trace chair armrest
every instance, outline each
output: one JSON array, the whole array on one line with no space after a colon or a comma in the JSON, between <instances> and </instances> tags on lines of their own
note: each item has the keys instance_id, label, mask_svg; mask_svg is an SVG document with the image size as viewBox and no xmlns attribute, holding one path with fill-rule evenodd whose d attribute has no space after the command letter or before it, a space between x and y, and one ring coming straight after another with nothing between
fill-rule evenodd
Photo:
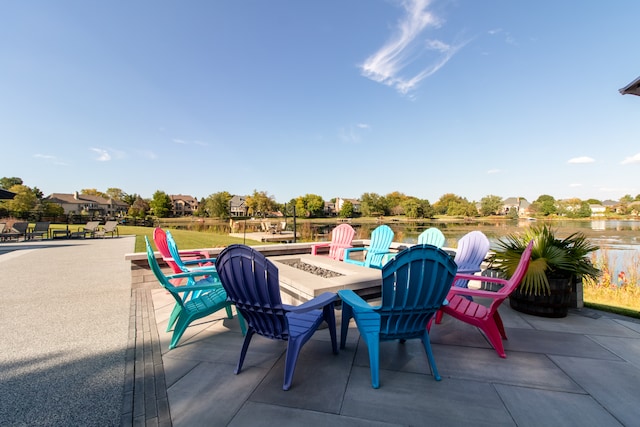
<instances>
[{"instance_id":1,"label":"chair armrest","mask_svg":"<svg viewBox=\"0 0 640 427\"><path fill-rule=\"evenodd\" d=\"M222 287L218 284L211 284L207 285L200 285L178 286L174 286L174 291L180 293L197 291L204 290L208 290L221 288Z\"/></svg>"},{"instance_id":2,"label":"chair armrest","mask_svg":"<svg viewBox=\"0 0 640 427\"><path fill-rule=\"evenodd\" d=\"M504 297L505 294L499 290L497 291L491 291L475 289L464 288L452 286L448 294L448 298L454 295L463 295L475 297L482 297L487 298L494 299L498 297Z\"/></svg>"},{"instance_id":3,"label":"chair armrest","mask_svg":"<svg viewBox=\"0 0 640 427\"><path fill-rule=\"evenodd\" d=\"M354 312L366 312L364 311L375 312L377 307L372 306L365 301L358 295L354 291L350 290L338 290L338 295L345 304L347 304L353 308Z\"/></svg>"},{"instance_id":4,"label":"chair armrest","mask_svg":"<svg viewBox=\"0 0 640 427\"><path fill-rule=\"evenodd\" d=\"M192 271L168 275L164 276L168 279L185 278L194 277L207 276L211 276L212 274L216 274L217 276L217 271L205 271L202 270L198 271Z\"/></svg>"},{"instance_id":5,"label":"chair armrest","mask_svg":"<svg viewBox=\"0 0 640 427\"><path fill-rule=\"evenodd\" d=\"M354 260L350 258L350 254L353 252L362 251L364 251L368 249L363 247L360 247L356 248L345 248L344 252L343 261L349 263L359 265L364 265L364 261Z\"/></svg>"},{"instance_id":6,"label":"chair armrest","mask_svg":"<svg viewBox=\"0 0 640 427\"><path fill-rule=\"evenodd\" d=\"M478 281L496 283L504 286L509 282L505 279L496 277L481 276L468 274L456 274L454 278L454 282L459 279L466 280L474 280Z\"/></svg>"},{"instance_id":7,"label":"chair armrest","mask_svg":"<svg viewBox=\"0 0 640 427\"><path fill-rule=\"evenodd\" d=\"M208 263L215 264L216 260L216 258L201 258L199 259L186 259L188 260L183 259L182 262L186 265L197 264Z\"/></svg>"},{"instance_id":8,"label":"chair armrest","mask_svg":"<svg viewBox=\"0 0 640 427\"><path fill-rule=\"evenodd\" d=\"M309 301L297 306L284 305L288 312L301 313L310 311L322 308L331 303L335 302L338 297L336 293L329 292L325 292L320 295Z\"/></svg>"},{"instance_id":9,"label":"chair armrest","mask_svg":"<svg viewBox=\"0 0 640 427\"><path fill-rule=\"evenodd\" d=\"M317 255L317 249L323 247L329 247L331 243L327 242L322 242L320 243L315 243L311 245L311 254L313 255Z\"/></svg>"}]
</instances>

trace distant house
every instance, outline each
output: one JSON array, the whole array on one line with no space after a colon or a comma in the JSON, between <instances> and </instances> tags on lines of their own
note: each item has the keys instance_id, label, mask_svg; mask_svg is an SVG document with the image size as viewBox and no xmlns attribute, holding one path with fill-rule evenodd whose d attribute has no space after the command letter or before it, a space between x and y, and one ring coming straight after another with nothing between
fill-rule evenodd
<instances>
[{"instance_id":1,"label":"distant house","mask_svg":"<svg viewBox=\"0 0 640 427\"><path fill-rule=\"evenodd\" d=\"M234 195L230 202L230 217L244 217L248 216L248 208L246 204L246 196L240 196Z\"/></svg>"},{"instance_id":2,"label":"distant house","mask_svg":"<svg viewBox=\"0 0 640 427\"><path fill-rule=\"evenodd\" d=\"M335 206L337 205L334 202L326 201L324 203L324 208L323 213L327 216L333 216L337 215L338 211L337 213Z\"/></svg>"},{"instance_id":3,"label":"distant house","mask_svg":"<svg viewBox=\"0 0 640 427\"><path fill-rule=\"evenodd\" d=\"M524 216L528 215L529 211L530 204L525 198L515 197L510 197L503 200L503 204L501 214L505 215L509 213L511 209L516 209L519 216Z\"/></svg>"},{"instance_id":4,"label":"distant house","mask_svg":"<svg viewBox=\"0 0 640 427\"><path fill-rule=\"evenodd\" d=\"M65 215L72 214L87 214L93 216L106 216L110 217L123 216L127 214L128 205L122 201L91 195L81 194L74 192L73 194L59 193L53 193L44 199L48 201L60 205L64 210Z\"/></svg>"},{"instance_id":5,"label":"distant house","mask_svg":"<svg viewBox=\"0 0 640 427\"><path fill-rule=\"evenodd\" d=\"M348 201L352 204L354 213L358 213L361 212L361 202L357 199L350 199L336 198L335 205L334 209L335 209L336 214L340 212L345 202Z\"/></svg>"},{"instance_id":6,"label":"distant house","mask_svg":"<svg viewBox=\"0 0 640 427\"><path fill-rule=\"evenodd\" d=\"M179 194L180 195L168 195L172 203L172 215L175 217L192 215L197 212L199 207L199 203L197 199L191 196Z\"/></svg>"},{"instance_id":7,"label":"distant house","mask_svg":"<svg viewBox=\"0 0 640 427\"><path fill-rule=\"evenodd\" d=\"M604 215L606 211L606 207L600 204L590 204L589 207L591 210L591 215L594 216L604 216Z\"/></svg>"}]
</instances>

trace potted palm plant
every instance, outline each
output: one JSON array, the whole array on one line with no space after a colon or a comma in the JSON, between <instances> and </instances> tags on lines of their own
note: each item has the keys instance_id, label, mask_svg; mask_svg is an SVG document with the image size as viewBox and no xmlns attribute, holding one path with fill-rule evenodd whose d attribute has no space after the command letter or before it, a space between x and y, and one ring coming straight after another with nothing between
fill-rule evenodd
<instances>
[{"instance_id":1,"label":"potted palm plant","mask_svg":"<svg viewBox=\"0 0 640 427\"><path fill-rule=\"evenodd\" d=\"M556 231L545 224L530 227L522 234L512 233L499 240L491 259L493 267L499 269L507 278L512 275L529 241L534 240L534 245L528 270L520 285L510 296L510 306L517 311L545 317L563 317L567 315L572 293L577 282L582 279L597 280L600 272L590 261L589 254L600 248L591 243L582 232L576 232L563 239L556 237Z\"/></svg>"}]
</instances>

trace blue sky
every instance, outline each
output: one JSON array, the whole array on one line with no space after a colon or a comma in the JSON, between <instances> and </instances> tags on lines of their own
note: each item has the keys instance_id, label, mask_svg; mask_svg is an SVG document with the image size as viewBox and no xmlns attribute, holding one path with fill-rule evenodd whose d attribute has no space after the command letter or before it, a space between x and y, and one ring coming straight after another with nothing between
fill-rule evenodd
<instances>
[{"instance_id":1,"label":"blue sky","mask_svg":"<svg viewBox=\"0 0 640 427\"><path fill-rule=\"evenodd\" d=\"M478 0L376 0L116 1L33 1L5 1L0 4L0 106L1 176L18 177L47 194L93 188L103 191L112 186L150 198L156 190L204 197L222 190L241 195L263 190L280 202L309 193L322 196L356 198L367 191L383 195L396 191L435 202L444 193L454 193L476 202L486 195L536 197L616 199L640 193L640 98L617 92L640 74L639 35L640 2L632 0L610 2Z\"/></svg>"}]
</instances>

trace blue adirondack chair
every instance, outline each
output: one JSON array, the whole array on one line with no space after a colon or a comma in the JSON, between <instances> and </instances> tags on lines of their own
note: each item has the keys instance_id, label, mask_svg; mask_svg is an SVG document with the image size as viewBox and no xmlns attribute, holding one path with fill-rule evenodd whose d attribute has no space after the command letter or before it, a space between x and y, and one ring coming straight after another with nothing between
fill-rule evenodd
<instances>
[{"instance_id":1,"label":"blue adirondack chair","mask_svg":"<svg viewBox=\"0 0 640 427\"><path fill-rule=\"evenodd\" d=\"M174 278L200 276L207 273L200 272L182 273L165 276L156 260L155 255L147 237L145 236L146 249L149 265L159 282L173 297L181 309L173 311L171 316L176 316L169 319L169 325L176 323L170 344L169 349L175 348L186 329L193 321L214 313L224 308L229 319L233 318L232 303L227 300L227 294L219 283L213 283L207 279L196 281L192 286L173 286L169 281ZM179 294L195 290L204 291L197 297L193 297L187 301ZM240 314L238 316L242 332L246 333L246 328Z\"/></svg>"},{"instance_id":2,"label":"blue adirondack chair","mask_svg":"<svg viewBox=\"0 0 640 427\"><path fill-rule=\"evenodd\" d=\"M388 225L380 225L372 232L369 246L361 248L346 248L344 254L344 262L374 268L382 268L385 254L391 253L389 250L394 237L394 232ZM361 251L367 251L363 261L357 260L351 257L354 253Z\"/></svg>"},{"instance_id":3,"label":"blue adirondack chair","mask_svg":"<svg viewBox=\"0 0 640 427\"><path fill-rule=\"evenodd\" d=\"M446 239L443 233L437 228L431 227L423 231L418 237L418 244L429 244L441 248L445 245Z\"/></svg>"},{"instance_id":4,"label":"blue adirondack chair","mask_svg":"<svg viewBox=\"0 0 640 427\"><path fill-rule=\"evenodd\" d=\"M399 340L403 342L408 339L421 339L429 361L434 378L439 381L441 378L437 370L430 343L427 326L433 315L440 309L450 288L458 267L448 254L442 250L431 245L415 245L401 252L382 268L382 301L380 306L371 306L351 290L340 290L338 293L343 302L341 332L341 348L345 347L350 318L354 318L357 327L368 348L372 383L373 388L379 388L379 345L380 341Z\"/></svg>"},{"instance_id":5,"label":"blue adirondack chair","mask_svg":"<svg viewBox=\"0 0 640 427\"><path fill-rule=\"evenodd\" d=\"M281 301L278 268L261 253L245 245L234 244L224 249L218 256L216 266L223 286L227 293L229 300L235 303L237 309L247 321L248 326L235 374L240 373L252 336L256 333L267 338L288 341L285 366L283 390L288 390L291 385L298 355L302 347L311 337L323 321L327 321L332 343L333 353L337 355L337 347L334 302L338 296L334 293L326 292L307 302L298 306L285 305Z\"/></svg>"},{"instance_id":6,"label":"blue adirondack chair","mask_svg":"<svg viewBox=\"0 0 640 427\"><path fill-rule=\"evenodd\" d=\"M459 240L454 260L458 266L458 273L469 275L481 271L481 264L486 257L490 247L490 243L486 236L481 232L476 230L468 233ZM469 280L460 279L455 281L454 286L467 288Z\"/></svg>"},{"instance_id":7,"label":"blue adirondack chair","mask_svg":"<svg viewBox=\"0 0 640 427\"><path fill-rule=\"evenodd\" d=\"M173 237L170 231L165 231L167 245L172 258L175 263L183 272L196 271L203 271L203 270L215 272L216 271L215 266L216 258L204 258L185 260L182 259L181 254Z\"/></svg>"}]
</instances>

